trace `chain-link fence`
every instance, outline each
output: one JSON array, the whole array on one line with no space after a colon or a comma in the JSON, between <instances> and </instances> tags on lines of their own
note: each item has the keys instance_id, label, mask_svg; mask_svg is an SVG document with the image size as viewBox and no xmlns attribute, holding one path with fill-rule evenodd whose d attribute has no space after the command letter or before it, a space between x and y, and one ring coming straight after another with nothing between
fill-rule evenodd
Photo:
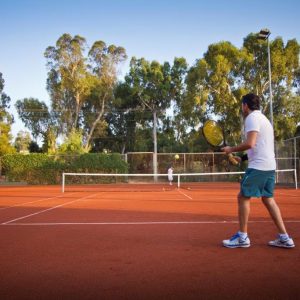
<instances>
[{"instance_id":1,"label":"chain-link fence","mask_svg":"<svg viewBox=\"0 0 300 300\"><path fill-rule=\"evenodd\" d=\"M299 184L300 178L300 136L297 137L289 139L279 142L276 143L276 156L277 168L278 170L287 169L296 169L297 179ZM288 183L293 182L293 178L287 174L282 173L280 178L276 178L278 182Z\"/></svg>"},{"instance_id":2,"label":"chain-link fence","mask_svg":"<svg viewBox=\"0 0 300 300\"><path fill-rule=\"evenodd\" d=\"M203 173L226 172L233 172L241 170L240 166L235 166L231 165L227 157L224 153L218 153L211 152L207 153L157 153L157 164L158 174L165 174L170 166L174 168L174 173ZM124 155L124 159L129 163L129 173L134 174L150 174L154 173L154 156L152 152L132 152ZM225 175L223 176L218 176L204 177L200 180L209 181L226 181L239 180L235 175L233 179Z\"/></svg>"},{"instance_id":3,"label":"chain-link fence","mask_svg":"<svg viewBox=\"0 0 300 300\"><path fill-rule=\"evenodd\" d=\"M210 152L208 153L158 153L157 158L158 174L162 174L166 173L168 168L172 165L174 169L174 173L203 173L226 172L232 172L243 171L247 166L246 162L241 165L235 166L230 163L227 156L223 153ZM299 160L300 148L300 138L294 138L276 144L276 155L277 169L279 170L296 169L298 183L300 176L300 164ZM124 159L129 163L129 173L133 174L137 173L150 174L154 173L154 157L153 152L132 152L124 155ZM289 172L277 172L276 182L280 184L295 185L295 173L291 171ZM231 176L224 175L220 176L203 177L201 180L212 181L237 181L241 178L238 176Z\"/></svg>"}]
</instances>

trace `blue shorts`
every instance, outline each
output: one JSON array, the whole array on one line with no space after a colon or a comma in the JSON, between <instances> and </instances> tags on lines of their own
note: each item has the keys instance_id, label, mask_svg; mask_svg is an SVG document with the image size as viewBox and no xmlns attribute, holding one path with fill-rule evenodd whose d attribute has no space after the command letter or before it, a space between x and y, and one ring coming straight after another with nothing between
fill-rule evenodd
<instances>
[{"instance_id":1,"label":"blue shorts","mask_svg":"<svg viewBox=\"0 0 300 300\"><path fill-rule=\"evenodd\" d=\"M249 168L246 171L244 176L241 182L241 194L246 197L273 197L273 193L275 184L275 170L267 171L263 171L255 169Z\"/></svg>"}]
</instances>

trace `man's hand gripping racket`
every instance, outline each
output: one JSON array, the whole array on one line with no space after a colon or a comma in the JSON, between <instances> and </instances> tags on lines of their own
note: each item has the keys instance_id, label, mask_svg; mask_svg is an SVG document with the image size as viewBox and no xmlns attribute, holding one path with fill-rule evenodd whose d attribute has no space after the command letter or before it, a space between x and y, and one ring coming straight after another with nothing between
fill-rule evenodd
<instances>
[{"instance_id":1,"label":"man's hand gripping racket","mask_svg":"<svg viewBox=\"0 0 300 300\"><path fill-rule=\"evenodd\" d=\"M204 123L203 129L202 127L203 134L207 142L214 147L220 150L222 149L220 148L226 147L225 139L224 136L222 128L214 121L213 120L209 120ZM227 154L230 162L234 165L240 164L239 163L239 159L236 159L236 157L234 157L232 153L228 153L230 154Z\"/></svg>"}]
</instances>

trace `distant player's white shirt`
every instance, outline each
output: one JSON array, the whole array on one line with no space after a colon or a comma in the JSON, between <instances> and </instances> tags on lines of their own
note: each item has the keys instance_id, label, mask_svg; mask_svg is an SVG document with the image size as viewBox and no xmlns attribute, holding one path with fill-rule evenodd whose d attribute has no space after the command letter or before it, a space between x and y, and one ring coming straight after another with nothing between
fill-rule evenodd
<instances>
[{"instance_id":1,"label":"distant player's white shirt","mask_svg":"<svg viewBox=\"0 0 300 300\"><path fill-rule=\"evenodd\" d=\"M245 120L245 136L247 136L247 132L254 131L258 132L255 147L247 150L248 160L248 168L266 171L276 169L276 165L274 149L274 134L272 126L269 120L258 110L255 110L247 116Z\"/></svg>"},{"instance_id":2,"label":"distant player's white shirt","mask_svg":"<svg viewBox=\"0 0 300 300\"><path fill-rule=\"evenodd\" d=\"M173 170L174 169L170 168L168 170L168 179L169 181L173 181Z\"/></svg>"}]
</instances>

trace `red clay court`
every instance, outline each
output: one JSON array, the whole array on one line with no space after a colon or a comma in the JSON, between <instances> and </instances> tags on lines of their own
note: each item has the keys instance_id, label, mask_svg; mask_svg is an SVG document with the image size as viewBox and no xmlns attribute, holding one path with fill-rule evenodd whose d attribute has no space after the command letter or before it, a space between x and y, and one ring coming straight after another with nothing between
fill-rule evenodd
<instances>
[{"instance_id":1,"label":"red clay court","mask_svg":"<svg viewBox=\"0 0 300 300\"><path fill-rule=\"evenodd\" d=\"M202 183L198 189L177 189L176 187L136 192L124 189L108 190L73 191L62 193L59 186L28 186L0 187L1 259L0 299L4 300L9 299L298 299L300 294L299 274L300 266L300 191L292 188L276 188L276 200L280 207L289 232L296 244L295 249L280 249L267 246L268 241L275 238L276 230L260 200L252 199L249 234L252 246L247 249L228 249L221 246L222 240L234 234L238 230L236 197L239 187L237 183Z\"/></svg>"}]
</instances>

